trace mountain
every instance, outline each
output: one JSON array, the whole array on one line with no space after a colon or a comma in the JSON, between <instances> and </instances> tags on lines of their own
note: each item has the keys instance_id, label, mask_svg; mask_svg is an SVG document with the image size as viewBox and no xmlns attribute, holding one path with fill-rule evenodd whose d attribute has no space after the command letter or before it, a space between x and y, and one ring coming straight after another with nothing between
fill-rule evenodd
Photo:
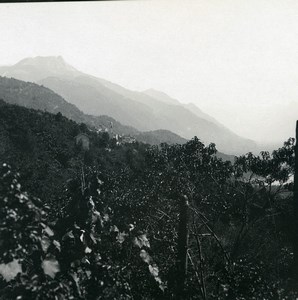
<instances>
[{"instance_id":1,"label":"mountain","mask_svg":"<svg viewBox=\"0 0 298 300\"><path fill-rule=\"evenodd\" d=\"M165 130L170 131L180 136L185 139L189 139L196 135L205 143L215 142L219 150L228 153L235 154L239 154L256 150L256 144L251 140L242 138L223 126L207 115L197 110L184 106L174 99L161 92L153 90L142 92L132 91L106 80L82 73L68 64L60 57L38 57L25 59L15 65L0 68L0 74L29 81L33 81L43 85L49 88L60 95L67 101L75 105L86 114L98 115L107 115L115 119L124 125L134 127L141 131L145 131L150 132L158 130Z\"/></svg>"},{"instance_id":2,"label":"mountain","mask_svg":"<svg viewBox=\"0 0 298 300\"><path fill-rule=\"evenodd\" d=\"M155 132L148 132L144 134L138 130L130 126L126 126L106 115L96 116L85 114L74 105L67 102L59 95L48 88L33 83L21 81L16 79L3 77L0 76L0 99L3 99L6 103L19 105L24 107L56 114L59 112L64 116L78 123L85 123L93 128L111 132L114 134L125 135L130 135L134 137L139 141L157 145L161 142L176 143L183 143L186 141L178 136L170 132L163 132L163 139L161 139L160 134Z\"/></svg>"},{"instance_id":3,"label":"mountain","mask_svg":"<svg viewBox=\"0 0 298 300\"><path fill-rule=\"evenodd\" d=\"M40 86L34 83L26 82L18 80L12 78L0 77L0 99L1 99L10 104L14 104L28 108L30 108L56 114L59 112L66 117L78 123L85 123L98 129L110 129L112 122L114 133L118 134L135 135L140 132L133 127L125 126L108 116L94 116L85 114L74 105L67 102L62 97L46 87Z\"/></svg>"},{"instance_id":4,"label":"mountain","mask_svg":"<svg viewBox=\"0 0 298 300\"><path fill-rule=\"evenodd\" d=\"M137 141L152 145L159 145L160 143L177 144L182 144L188 141L167 130L159 130L147 132L141 132L133 127L121 125L121 123L110 117L105 115L99 116L94 116L85 114L74 105L67 102L59 95L55 93L51 90L33 83L20 81L12 78L0 77L0 105L1 109L5 106L6 109L8 104L36 110L35 114L42 115L43 111L56 115L60 112L65 117L77 123L85 123L91 127L101 131L107 131L111 134L130 136L134 137ZM217 156L225 160L234 161L234 156L228 155L217 151ZM0 154L5 142L5 137L0 133L1 142L0 145ZM15 108L14 111L18 111L22 112L23 110ZM21 116L15 115L15 118L20 118ZM25 137L28 133L24 132Z\"/></svg>"},{"instance_id":5,"label":"mountain","mask_svg":"<svg viewBox=\"0 0 298 300\"><path fill-rule=\"evenodd\" d=\"M69 102L75 105L84 112L88 114L99 115L107 115L114 118L123 124L132 126L142 131L152 130L151 122L157 122L157 120L152 117L152 110L148 107L130 99L126 99L123 95L117 93L107 88L92 78L89 78L85 76L79 76L72 80L59 78L55 77L51 77L38 81L39 84L46 86L60 95ZM155 127L154 129L159 129L159 127Z\"/></svg>"}]
</instances>

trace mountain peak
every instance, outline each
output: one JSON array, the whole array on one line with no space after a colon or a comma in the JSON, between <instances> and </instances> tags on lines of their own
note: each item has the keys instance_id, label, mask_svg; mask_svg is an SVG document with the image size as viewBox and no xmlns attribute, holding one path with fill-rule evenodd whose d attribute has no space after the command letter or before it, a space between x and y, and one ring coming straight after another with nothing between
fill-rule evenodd
<instances>
[{"instance_id":1,"label":"mountain peak","mask_svg":"<svg viewBox=\"0 0 298 300\"><path fill-rule=\"evenodd\" d=\"M25 58L20 61L12 66L6 66L0 67L0 76L7 76L22 80L36 82L39 80L49 77L59 77L66 78L70 79L81 75L81 72L76 69L66 62L62 56L38 56L32 57Z\"/></svg>"},{"instance_id":2,"label":"mountain peak","mask_svg":"<svg viewBox=\"0 0 298 300\"><path fill-rule=\"evenodd\" d=\"M35 57L29 57L22 60L17 63L16 66L23 66L27 65L40 66L50 66L48 65L54 66L52 65L58 66L62 66L64 67L69 66L65 61L62 56L39 56Z\"/></svg>"}]
</instances>

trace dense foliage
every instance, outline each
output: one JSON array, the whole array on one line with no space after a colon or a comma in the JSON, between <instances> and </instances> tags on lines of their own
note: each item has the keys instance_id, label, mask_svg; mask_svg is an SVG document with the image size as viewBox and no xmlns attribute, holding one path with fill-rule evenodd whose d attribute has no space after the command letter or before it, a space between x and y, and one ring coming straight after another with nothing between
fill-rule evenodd
<instances>
[{"instance_id":1,"label":"dense foliage","mask_svg":"<svg viewBox=\"0 0 298 300\"><path fill-rule=\"evenodd\" d=\"M127 144L118 142L105 133L97 133L83 124L77 124L58 114L43 113L2 103L0 114L0 161L1 165L0 178L0 299L236 299L295 299L295 285L291 282L292 244L292 184L294 161L294 139L289 139L283 147L270 154L263 151L258 157L251 153L238 157L234 162L224 161L216 156L215 145L204 146L196 137L182 145L162 145L158 147L151 147L138 143ZM75 142L75 137L80 131L89 134L91 149L85 150Z\"/></svg>"}]
</instances>

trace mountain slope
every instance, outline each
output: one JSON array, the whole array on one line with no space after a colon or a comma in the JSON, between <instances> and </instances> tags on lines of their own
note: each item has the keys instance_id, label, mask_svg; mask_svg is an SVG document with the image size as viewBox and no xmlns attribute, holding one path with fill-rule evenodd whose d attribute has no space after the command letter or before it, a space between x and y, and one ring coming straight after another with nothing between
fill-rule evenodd
<instances>
[{"instance_id":1,"label":"mountain slope","mask_svg":"<svg viewBox=\"0 0 298 300\"><path fill-rule=\"evenodd\" d=\"M183 138L189 139L196 135L205 143L215 142L219 150L233 154L238 154L255 150L256 145L253 141L242 138L213 120L178 103L165 94L151 90L144 93L129 90L108 81L85 74L71 67L60 58L46 57L42 58L38 57L24 60L13 66L0 68L0 71L8 76L12 76L37 82L46 86L62 96L67 101L75 105L85 113L96 115L107 115L117 120L125 125L134 127L142 131L167 130L179 135Z\"/></svg>"},{"instance_id":2,"label":"mountain slope","mask_svg":"<svg viewBox=\"0 0 298 300\"><path fill-rule=\"evenodd\" d=\"M181 104L178 100L174 99L162 92L151 89L143 92L139 92L131 91L112 83L100 79L100 81L108 87L115 90L129 98L151 107L155 115L160 116L159 124L160 128L164 128L170 130L187 139L190 139L196 135L206 143L215 142L219 150L220 149L225 149L225 152L232 153L244 153L248 151L248 147L250 147L250 151L255 151L257 146L253 141L238 136L214 118L205 113L192 103L186 104Z\"/></svg>"},{"instance_id":3,"label":"mountain slope","mask_svg":"<svg viewBox=\"0 0 298 300\"><path fill-rule=\"evenodd\" d=\"M167 104L178 105L180 105L180 102L177 100L173 98L172 98L166 94L162 92L158 91L154 89L149 89L144 91L143 92L143 93L149 96Z\"/></svg>"},{"instance_id":4,"label":"mountain slope","mask_svg":"<svg viewBox=\"0 0 298 300\"><path fill-rule=\"evenodd\" d=\"M143 93L164 103L169 104L175 105L179 105L187 109L191 112L193 113L200 118L201 118L214 123L222 127L226 127L223 124L219 123L216 119L205 113L194 104L193 103L183 104L178 101L178 100L171 97L165 93L153 89L149 89L144 91L143 92Z\"/></svg>"},{"instance_id":5,"label":"mountain slope","mask_svg":"<svg viewBox=\"0 0 298 300\"><path fill-rule=\"evenodd\" d=\"M51 90L45 87L38 86L37 84L18 80L12 78L0 77L0 97L6 102L11 104L15 104L29 108L47 111L51 113L56 113L61 112L64 116L77 122L85 122L86 120L84 114L80 111L73 105L67 102L60 96L55 93Z\"/></svg>"},{"instance_id":6,"label":"mountain slope","mask_svg":"<svg viewBox=\"0 0 298 300\"><path fill-rule=\"evenodd\" d=\"M48 88L33 83L17 80L12 78L0 77L0 99L1 99L10 104L14 104L28 108L30 108L56 114L59 112L66 117L78 123L85 123L92 127L105 131L106 130L112 134L129 135L136 137L137 140L151 144L159 144L159 138L157 138L155 132L150 133L146 133L146 138L142 135L140 131L130 126L126 126L106 115L96 116L85 114L74 105L67 102L59 95ZM180 143L185 141L182 138L169 132L163 134L164 140L161 142L170 141L173 143ZM140 135L140 140L137 136Z\"/></svg>"},{"instance_id":7,"label":"mountain slope","mask_svg":"<svg viewBox=\"0 0 298 300\"><path fill-rule=\"evenodd\" d=\"M14 104L38 110L50 112L55 114L59 112L66 117L78 123L85 123L98 129L103 129L110 128L110 124L113 123L113 129L115 133L122 134L129 134L134 135L139 133L139 131L131 127L125 126L108 116L94 116L85 114L74 105L67 102L62 97L46 87L40 86L34 83L26 82L18 80L12 78L0 77L0 99L1 99L10 104Z\"/></svg>"},{"instance_id":8,"label":"mountain slope","mask_svg":"<svg viewBox=\"0 0 298 300\"><path fill-rule=\"evenodd\" d=\"M50 77L37 82L48 87L63 97L69 102L74 104L85 113L97 115L108 115L114 118L120 122L126 125L132 126L142 131L151 130L152 128L151 123L157 123L157 119L152 116L152 109L135 101L129 99L125 99L125 97L109 89L97 82L85 76L79 76L72 80L53 77ZM159 127L155 127L154 129L159 129Z\"/></svg>"}]
</instances>

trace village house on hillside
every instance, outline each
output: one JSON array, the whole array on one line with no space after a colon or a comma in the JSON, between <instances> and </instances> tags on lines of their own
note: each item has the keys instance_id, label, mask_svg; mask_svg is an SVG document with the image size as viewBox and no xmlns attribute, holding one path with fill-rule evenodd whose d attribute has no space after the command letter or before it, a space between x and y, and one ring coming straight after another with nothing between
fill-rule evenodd
<instances>
[{"instance_id":1,"label":"village house on hillside","mask_svg":"<svg viewBox=\"0 0 298 300\"><path fill-rule=\"evenodd\" d=\"M79 133L75 138L76 142L77 145L81 145L84 150L89 150L90 146L90 140L87 134L83 133Z\"/></svg>"},{"instance_id":2,"label":"village house on hillside","mask_svg":"<svg viewBox=\"0 0 298 300\"><path fill-rule=\"evenodd\" d=\"M122 136L121 139L122 143L129 143L130 144L131 143L135 143L136 141L137 140L133 137L129 136Z\"/></svg>"},{"instance_id":3,"label":"village house on hillside","mask_svg":"<svg viewBox=\"0 0 298 300\"><path fill-rule=\"evenodd\" d=\"M135 141L137 140L133 137L124 135L114 134L113 137L116 141L118 146L119 145L124 144L129 144L137 142Z\"/></svg>"}]
</instances>

